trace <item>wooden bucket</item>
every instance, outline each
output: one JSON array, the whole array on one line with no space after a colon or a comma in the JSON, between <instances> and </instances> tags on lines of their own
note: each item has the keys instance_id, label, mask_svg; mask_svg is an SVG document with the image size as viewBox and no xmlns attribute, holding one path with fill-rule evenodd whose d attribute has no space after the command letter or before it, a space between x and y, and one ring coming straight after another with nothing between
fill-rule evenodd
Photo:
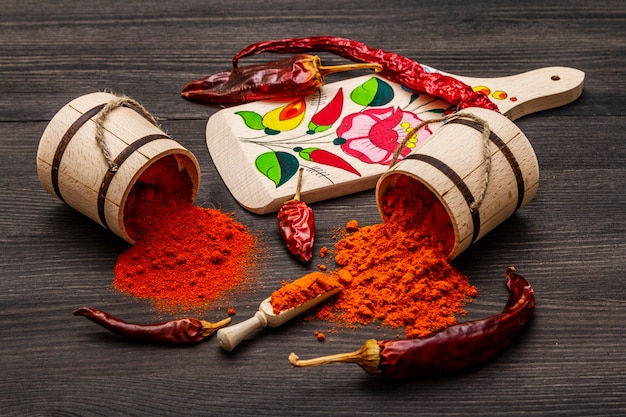
<instances>
[{"instance_id":1,"label":"wooden bucket","mask_svg":"<svg viewBox=\"0 0 626 417\"><path fill-rule=\"evenodd\" d=\"M199 188L200 173L199 165L194 155L171 138L133 106L123 105L112 110L102 124L104 131L103 137L109 152L108 162L96 140L96 117L107 103L120 98L111 94L99 92L79 97L70 102L55 115L43 133L39 145L37 157L38 176L42 185L50 193L130 243L134 243L124 227L124 207L130 190L147 168L164 157L172 155L177 160L179 169L189 175L192 185L192 202ZM110 160L116 164L116 169L110 169Z\"/></svg>"},{"instance_id":2,"label":"wooden bucket","mask_svg":"<svg viewBox=\"0 0 626 417\"><path fill-rule=\"evenodd\" d=\"M455 242L448 259L453 259L533 199L537 191L539 180L539 170L537 158L529 141L514 123L499 113L479 108L464 109L457 118L451 118L423 144L381 176L376 185L376 196L379 211L382 215L382 196L393 187L401 176L408 176L418 181L431 190L446 208L454 228ZM488 145L484 145L483 127L476 119L486 122L491 130L488 141ZM479 207L474 206L479 195L484 195ZM468 113L476 118L462 118L461 113ZM484 175L488 172L488 182ZM486 157L485 150L490 157Z\"/></svg>"}]
</instances>

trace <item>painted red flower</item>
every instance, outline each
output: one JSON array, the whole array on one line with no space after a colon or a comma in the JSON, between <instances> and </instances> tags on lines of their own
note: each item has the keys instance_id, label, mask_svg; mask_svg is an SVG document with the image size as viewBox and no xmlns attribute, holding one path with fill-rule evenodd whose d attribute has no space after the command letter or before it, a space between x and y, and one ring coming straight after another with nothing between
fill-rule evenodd
<instances>
[{"instance_id":1,"label":"painted red flower","mask_svg":"<svg viewBox=\"0 0 626 417\"><path fill-rule=\"evenodd\" d=\"M405 138L408 132L423 121L413 113L397 108L390 107L382 109L370 109L349 115L344 118L337 130L337 134L341 141L341 147L344 152L366 163L375 164L389 165L398 146ZM427 125L419 131L417 137L413 137L402 150L398 160L408 155L415 146L429 137L431 132Z\"/></svg>"}]
</instances>

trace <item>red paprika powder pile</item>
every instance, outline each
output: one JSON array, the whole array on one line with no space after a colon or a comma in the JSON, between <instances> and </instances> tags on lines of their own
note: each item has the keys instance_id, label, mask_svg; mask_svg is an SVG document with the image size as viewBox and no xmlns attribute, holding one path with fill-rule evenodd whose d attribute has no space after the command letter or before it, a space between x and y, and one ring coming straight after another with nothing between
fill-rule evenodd
<instances>
[{"instance_id":1,"label":"red paprika powder pile","mask_svg":"<svg viewBox=\"0 0 626 417\"><path fill-rule=\"evenodd\" d=\"M392 328L405 328L406 338L414 338L423 336L456 323L455 314L465 315L464 305L478 294L476 288L470 284L468 278L453 267L447 259L454 244L454 231L449 216L442 204L426 186L406 176L402 176L394 187L382 197L383 213L383 223L359 228L356 222L349 222L345 236L335 244L335 262L351 274L352 280L345 283L342 291L317 312L316 318L347 324L367 324L379 321Z\"/></svg>"},{"instance_id":2,"label":"red paprika powder pile","mask_svg":"<svg viewBox=\"0 0 626 417\"><path fill-rule=\"evenodd\" d=\"M186 172L180 170L174 156L168 156L156 162L147 169L130 191L124 211L124 224L129 236L137 242L118 257L114 270L114 287L121 292L142 299L154 301L159 310L201 310L248 280L248 272L254 264L257 245L257 238L229 215L218 210L203 208L193 205L191 180Z\"/></svg>"}]
</instances>

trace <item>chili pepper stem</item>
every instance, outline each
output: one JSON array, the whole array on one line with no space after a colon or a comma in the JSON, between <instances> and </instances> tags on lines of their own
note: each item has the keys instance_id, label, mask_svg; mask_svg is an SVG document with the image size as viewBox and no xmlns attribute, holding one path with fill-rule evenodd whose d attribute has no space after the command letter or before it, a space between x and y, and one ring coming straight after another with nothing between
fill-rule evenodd
<instances>
[{"instance_id":1,"label":"chili pepper stem","mask_svg":"<svg viewBox=\"0 0 626 417\"><path fill-rule=\"evenodd\" d=\"M300 201L300 199L302 180L303 172L304 168L300 167L298 174L298 181L296 187L295 195L294 195L293 199L292 199L287 202L292 201Z\"/></svg>"},{"instance_id":2,"label":"chili pepper stem","mask_svg":"<svg viewBox=\"0 0 626 417\"><path fill-rule=\"evenodd\" d=\"M202 326L202 335L203 337L207 337L216 331L226 326L231 322L231 319L232 318L228 317L218 322L214 323L213 323L203 320L201 320Z\"/></svg>"},{"instance_id":3,"label":"chili pepper stem","mask_svg":"<svg viewBox=\"0 0 626 417\"><path fill-rule=\"evenodd\" d=\"M353 352L330 355L306 360L300 360L298 356L292 352L288 359L291 365L295 367L309 367L335 363L355 363L362 367L368 374L378 374L381 372L378 366L380 362L380 347L375 339L368 339L365 343L359 350Z\"/></svg>"},{"instance_id":4,"label":"chili pepper stem","mask_svg":"<svg viewBox=\"0 0 626 417\"><path fill-rule=\"evenodd\" d=\"M382 65L375 63L353 63L349 64L330 66L324 66L322 65L318 66L319 73L323 76L334 73L354 70L363 69L372 69L376 72L381 72L383 69Z\"/></svg>"}]
</instances>

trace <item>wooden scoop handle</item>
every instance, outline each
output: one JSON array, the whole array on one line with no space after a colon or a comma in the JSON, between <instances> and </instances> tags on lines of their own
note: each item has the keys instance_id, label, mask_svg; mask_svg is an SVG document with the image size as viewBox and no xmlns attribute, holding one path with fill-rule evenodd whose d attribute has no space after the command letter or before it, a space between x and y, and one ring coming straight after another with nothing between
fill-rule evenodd
<instances>
[{"instance_id":1,"label":"wooden scoop handle","mask_svg":"<svg viewBox=\"0 0 626 417\"><path fill-rule=\"evenodd\" d=\"M227 327L218 330L217 335L218 342L223 349L227 351L231 351L250 334L259 328L266 327L268 323L265 312L258 310L254 316L240 323Z\"/></svg>"},{"instance_id":2,"label":"wooden scoop handle","mask_svg":"<svg viewBox=\"0 0 626 417\"><path fill-rule=\"evenodd\" d=\"M218 330L217 336L220 346L227 351L231 351L242 341L249 335L259 328L268 327L277 327L287 322L339 292L341 288L336 288L320 295L296 307L275 314L270 303L270 297L261 302L259 309L254 316L244 321L228 327Z\"/></svg>"}]
</instances>

